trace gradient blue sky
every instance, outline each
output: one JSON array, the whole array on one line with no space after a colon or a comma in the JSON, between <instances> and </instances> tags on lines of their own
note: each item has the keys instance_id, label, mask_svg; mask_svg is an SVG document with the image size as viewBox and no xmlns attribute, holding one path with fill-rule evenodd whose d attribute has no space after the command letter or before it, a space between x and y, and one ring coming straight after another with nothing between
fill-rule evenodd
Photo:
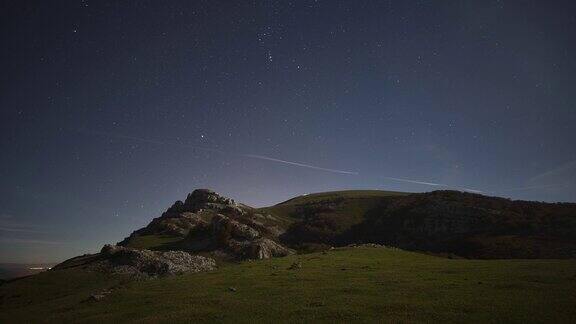
<instances>
[{"instance_id":1,"label":"gradient blue sky","mask_svg":"<svg viewBox=\"0 0 576 324\"><path fill-rule=\"evenodd\" d=\"M99 249L105 243L116 242L162 213L171 203L196 188L210 188L253 206L269 205L303 193L343 189L365 188L416 192L450 188L521 199L548 201L576 201L576 62L576 6L573 1L65 1L12 1L1 4L0 114L0 262L34 262L55 261Z\"/></svg>"}]
</instances>

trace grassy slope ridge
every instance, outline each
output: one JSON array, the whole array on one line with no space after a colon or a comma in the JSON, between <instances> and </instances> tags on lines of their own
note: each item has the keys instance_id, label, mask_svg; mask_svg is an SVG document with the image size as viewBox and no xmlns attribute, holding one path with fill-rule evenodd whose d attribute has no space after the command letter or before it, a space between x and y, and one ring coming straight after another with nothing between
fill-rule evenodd
<instances>
[{"instance_id":1,"label":"grassy slope ridge","mask_svg":"<svg viewBox=\"0 0 576 324\"><path fill-rule=\"evenodd\" d=\"M0 323L35 322L179 322L202 321L246 322L261 321L309 321L438 322L488 321L495 322L543 322L570 323L576 316L576 260L453 260L394 249L361 247L336 249L325 253L317 253L243 263L221 268L213 272L182 275L140 282L122 282L122 277L113 277L71 269L46 272L0 286ZM100 302L85 301L90 294L109 287L115 287L110 295ZM295 260L301 262L303 268L296 270L288 269Z\"/></svg>"},{"instance_id":2,"label":"grassy slope ridge","mask_svg":"<svg viewBox=\"0 0 576 324\"><path fill-rule=\"evenodd\" d=\"M341 191L332 191L308 194L295 197L275 205L276 206L296 205L303 204L320 201L324 199L343 198L353 199L355 198L364 199L393 196L403 196L409 194L404 192L387 191L379 190L345 190Z\"/></svg>"},{"instance_id":3,"label":"grassy slope ridge","mask_svg":"<svg viewBox=\"0 0 576 324\"><path fill-rule=\"evenodd\" d=\"M384 197L404 196L410 193L375 190L348 190L344 191L335 191L309 194L299 196L269 207L258 208L258 212L267 213L291 219L294 221L301 218L298 214L299 210L304 206L318 204L328 201L342 201L344 204L340 206L338 212L343 215L347 215L352 218L357 218L361 216L370 209Z\"/></svg>"},{"instance_id":4,"label":"grassy slope ridge","mask_svg":"<svg viewBox=\"0 0 576 324\"><path fill-rule=\"evenodd\" d=\"M570 203L555 204L525 201L514 201L507 199L453 191L439 191L409 194L373 191L347 191L323 193L301 196L262 210L270 213L291 217L295 220L282 239L287 243L303 247L309 244L324 244L340 246L352 243L374 242L414 250L453 254L473 258L576 258L576 204Z\"/></svg>"},{"instance_id":5,"label":"grassy slope ridge","mask_svg":"<svg viewBox=\"0 0 576 324\"><path fill-rule=\"evenodd\" d=\"M349 190L318 193L298 196L273 206L254 209L247 207L250 212L274 215L279 221L278 225L288 231L279 238L281 242L301 251L311 251L319 249L326 245L341 246L353 243L371 242L395 246L405 249L455 255L472 258L576 258L576 204L554 204L511 200L507 199L453 191L438 191L414 194L374 190ZM128 246L139 248L160 249L185 248L185 244L178 243L183 238L157 235L144 235L129 240Z\"/></svg>"}]
</instances>

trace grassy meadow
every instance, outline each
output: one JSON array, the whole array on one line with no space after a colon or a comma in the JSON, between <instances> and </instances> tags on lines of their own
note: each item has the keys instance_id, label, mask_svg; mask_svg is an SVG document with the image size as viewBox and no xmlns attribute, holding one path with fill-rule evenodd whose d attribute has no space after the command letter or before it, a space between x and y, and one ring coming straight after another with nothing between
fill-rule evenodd
<instances>
[{"instance_id":1,"label":"grassy meadow","mask_svg":"<svg viewBox=\"0 0 576 324\"><path fill-rule=\"evenodd\" d=\"M48 272L0 285L0 323L86 322L90 323L113 322L145 322L162 323L185 322L335 322L359 321L364 322L530 322L571 323L576 319L576 260L480 260L448 259L388 248L357 247L336 249L323 253L308 254L222 266L214 272L191 274L141 281L130 281L120 276L109 276L72 269ZM101 301L89 301L89 294L111 288L112 292ZM290 269L294 262L302 266Z\"/></svg>"}]
</instances>

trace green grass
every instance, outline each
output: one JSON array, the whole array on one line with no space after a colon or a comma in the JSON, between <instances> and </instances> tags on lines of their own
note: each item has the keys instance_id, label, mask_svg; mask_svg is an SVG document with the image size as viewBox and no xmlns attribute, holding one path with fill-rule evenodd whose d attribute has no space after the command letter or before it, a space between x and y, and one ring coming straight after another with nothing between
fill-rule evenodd
<instances>
[{"instance_id":1,"label":"green grass","mask_svg":"<svg viewBox=\"0 0 576 324\"><path fill-rule=\"evenodd\" d=\"M167 235L142 235L131 238L127 245L129 247L140 249L144 249L161 250L170 249L173 245L182 240L182 237Z\"/></svg>"},{"instance_id":2,"label":"green grass","mask_svg":"<svg viewBox=\"0 0 576 324\"><path fill-rule=\"evenodd\" d=\"M378 197L399 196L406 195L409 193L389 191L375 190L346 190L344 191L333 191L309 194L305 195L298 196L278 204L275 206L282 205L293 205L304 204L319 201L324 199L343 198L351 199L358 198L373 198Z\"/></svg>"},{"instance_id":3,"label":"green grass","mask_svg":"<svg viewBox=\"0 0 576 324\"><path fill-rule=\"evenodd\" d=\"M383 197L407 195L409 193L375 190L349 190L345 191L337 191L317 193L299 196L273 206L260 208L257 210L262 213L269 213L284 218L299 218L295 213L298 208L307 204L312 204L320 202L324 200L331 200L345 198L343 205L338 208L336 215L343 215L352 216L352 218L358 218L363 216L365 212L376 205Z\"/></svg>"},{"instance_id":4,"label":"green grass","mask_svg":"<svg viewBox=\"0 0 576 324\"><path fill-rule=\"evenodd\" d=\"M378 248L347 248L332 250L326 254L318 253L244 263L220 268L214 272L191 274L119 285L114 292L101 302L83 302L97 287L118 284L120 279L72 270L55 271L45 273L0 286L0 323L27 322L163 322L167 323L204 321L217 322L310 322L314 321L335 322L361 321L366 322L503 322L573 322L576 317L576 260L452 260L392 249ZM300 261L303 267L298 270L287 270L294 261Z\"/></svg>"}]
</instances>

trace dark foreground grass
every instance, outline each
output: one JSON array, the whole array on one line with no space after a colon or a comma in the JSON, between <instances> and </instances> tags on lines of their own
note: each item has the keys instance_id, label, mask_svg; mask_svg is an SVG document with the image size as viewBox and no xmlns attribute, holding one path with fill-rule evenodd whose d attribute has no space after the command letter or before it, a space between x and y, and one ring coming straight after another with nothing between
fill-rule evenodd
<instances>
[{"instance_id":1,"label":"dark foreground grass","mask_svg":"<svg viewBox=\"0 0 576 324\"><path fill-rule=\"evenodd\" d=\"M386 248L348 248L332 250L325 254L311 254L231 265L209 273L191 274L139 282L121 283L121 278L113 278L71 270L55 271L9 283L0 287L0 323L27 322L31 323L54 322L192 322L203 321L246 322L310 322L314 321L337 322L361 321L366 322L536 322L567 323L576 321L576 260L451 260ZM118 287L101 302L85 301L91 292L109 286ZM303 268L295 270L288 269L295 260L301 262Z\"/></svg>"}]
</instances>

